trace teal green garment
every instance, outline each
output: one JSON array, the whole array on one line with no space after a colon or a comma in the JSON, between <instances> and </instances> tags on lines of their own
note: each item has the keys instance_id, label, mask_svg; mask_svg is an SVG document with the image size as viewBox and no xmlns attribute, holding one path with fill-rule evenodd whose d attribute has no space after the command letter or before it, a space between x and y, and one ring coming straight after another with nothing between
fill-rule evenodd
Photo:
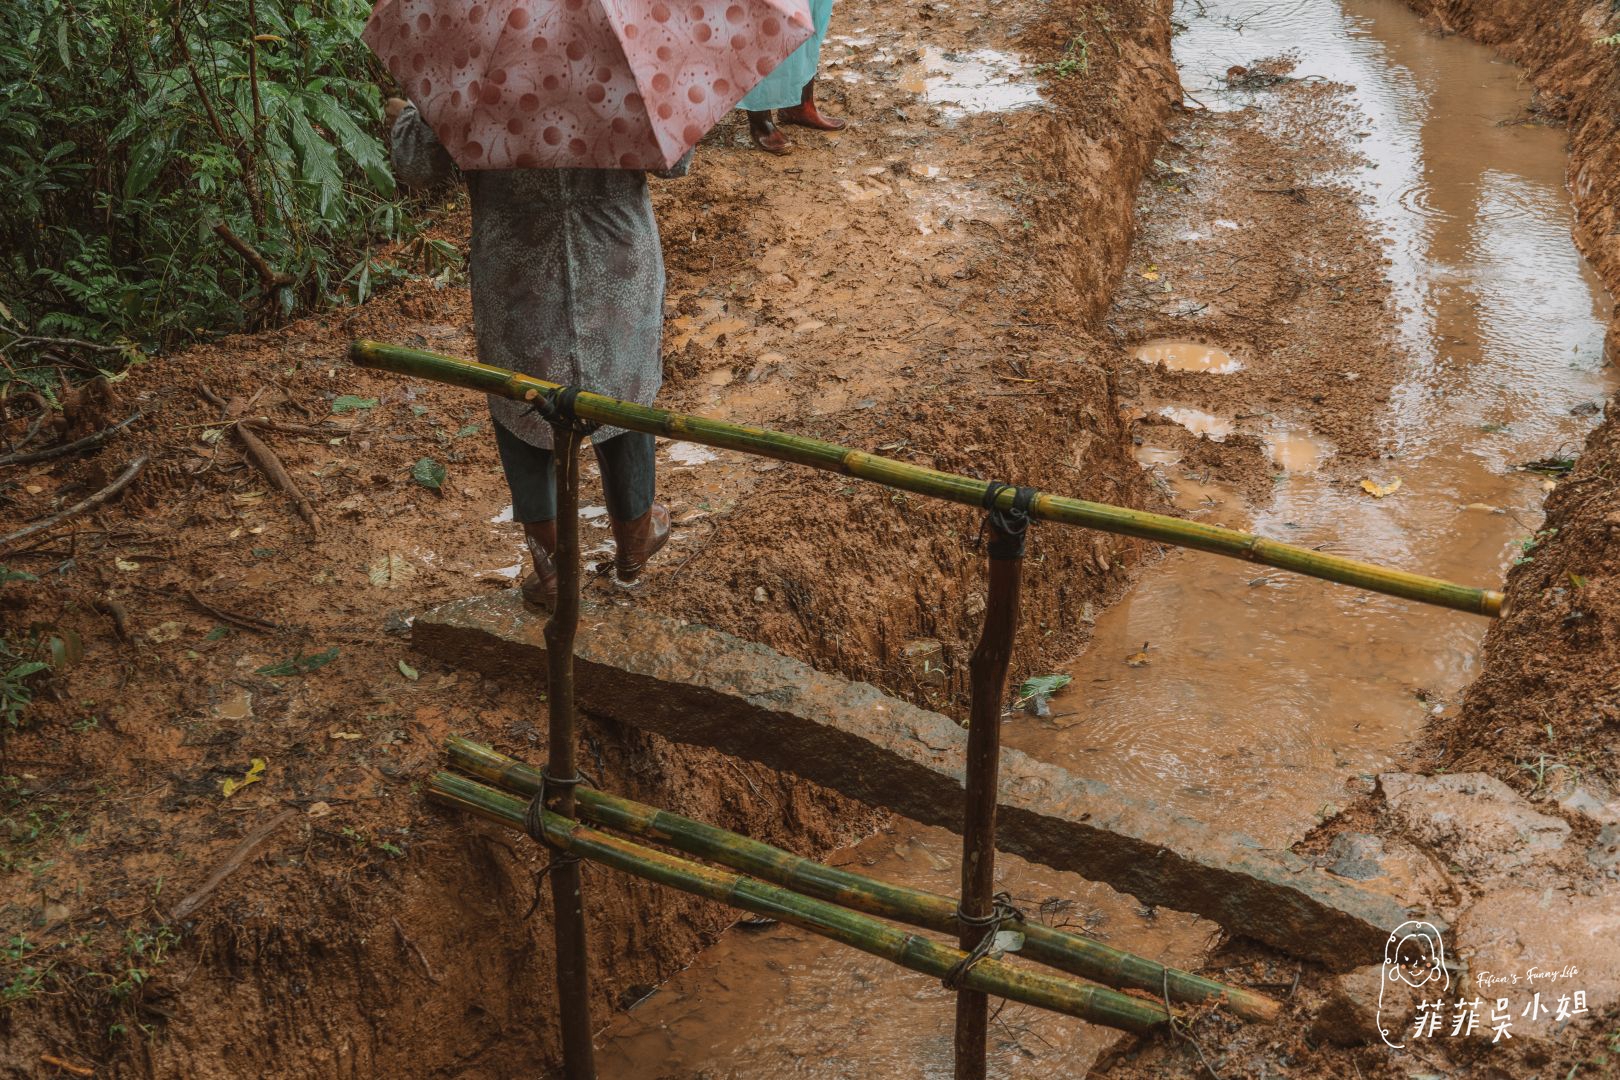
<instances>
[{"instance_id":1,"label":"teal green garment","mask_svg":"<svg viewBox=\"0 0 1620 1080\"><path fill-rule=\"evenodd\" d=\"M753 111L762 111L796 106L800 104L803 89L815 76L818 70L821 45L829 26L833 0L808 0L814 27L814 34L791 54L763 80L738 104L738 108Z\"/></svg>"}]
</instances>

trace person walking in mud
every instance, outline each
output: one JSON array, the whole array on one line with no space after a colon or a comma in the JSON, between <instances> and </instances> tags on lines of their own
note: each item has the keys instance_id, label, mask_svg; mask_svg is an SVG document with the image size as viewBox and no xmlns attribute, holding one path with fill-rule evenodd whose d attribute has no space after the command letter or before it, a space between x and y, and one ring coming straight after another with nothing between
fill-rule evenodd
<instances>
[{"instance_id":1,"label":"person walking in mud","mask_svg":"<svg viewBox=\"0 0 1620 1080\"><path fill-rule=\"evenodd\" d=\"M791 144L778 125L800 126L833 133L846 127L847 119L827 116L819 111L814 92L822 42L829 27L833 0L808 0L815 32L745 96L737 106L746 111L751 139L759 149L779 156L791 152Z\"/></svg>"},{"instance_id":2,"label":"person walking in mud","mask_svg":"<svg viewBox=\"0 0 1620 1080\"><path fill-rule=\"evenodd\" d=\"M473 214L470 267L477 352L481 362L646 405L651 404L662 382L661 341L665 271L645 173L637 170L512 168L465 172ZM534 568L520 585L524 601L549 611L557 596L557 515L551 426L529 403L489 397L500 461L511 493L514 520L522 525ZM632 583L669 538L668 508L655 500L655 443L652 435L603 426L591 433L616 548L614 566L619 582ZM446 183L455 169L450 156L414 106L398 97L387 102L396 175L408 186L423 188ZM662 177L684 176L691 162L688 154Z\"/></svg>"}]
</instances>

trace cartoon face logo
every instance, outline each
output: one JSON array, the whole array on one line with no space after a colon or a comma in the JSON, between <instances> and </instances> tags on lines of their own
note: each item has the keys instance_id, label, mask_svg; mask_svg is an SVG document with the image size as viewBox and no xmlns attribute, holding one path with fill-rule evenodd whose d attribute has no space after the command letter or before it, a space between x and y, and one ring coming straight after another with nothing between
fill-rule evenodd
<instances>
[{"instance_id":1,"label":"cartoon face logo","mask_svg":"<svg viewBox=\"0 0 1620 1080\"><path fill-rule=\"evenodd\" d=\"M1404 1043L1392 1043L1389 1029L1383 1024L1384 991L1394 982L1401 982L1414 989L1438 982L1437 992L1442 995L1449 987L1449 973L1445 964L1443 941L1437 928L1427 921L1409 920L1399 925L1387 939L1380 983L1378 1026L1383 1041L1393 1048L1404 1048Z\"/></svg>"}]
</instances>

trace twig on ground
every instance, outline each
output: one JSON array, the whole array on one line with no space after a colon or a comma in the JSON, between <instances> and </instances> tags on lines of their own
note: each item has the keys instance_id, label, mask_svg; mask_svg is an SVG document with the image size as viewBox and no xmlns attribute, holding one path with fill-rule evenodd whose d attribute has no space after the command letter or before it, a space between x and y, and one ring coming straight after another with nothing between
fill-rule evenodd
<instances>
[{"instance_id":1,"label":"twig on ground","mask_svg":"<svg viewBox=\"0 0 1620 1080\"><path fill-rule=\"evenodd\" d=\"M274 485L293 500L299 514L306 522L317 537L321 531L320 522L312 504L295 483L278 456L252 429L251 423L236 416L232 427L248 458ZM222 409L222 422L231 421L234 415L242 411L235 402L227 403L204 384L198 384L197 390L204 398Z\"/></svg>"},{"instance_id":2,"label":"twig on ground","mask_svg":"<svg viewBox=\"0 0 1620 1080\"><path fill-rule=\"evenodd\" d=\"M434 971L421 948L405 931L396 918L391 916L391 922L403 944L409 946L421 963L428 977L435 983L440 982L440 978Z\"/></svg>"},{"instance_id":3,"label":"twig on ground","mask_svg":"<svg viewBox=\"0 0 1620 1080\"><path fill-rule=\"evenodd\" d=\"M220 884L243 863L253 850L285 822L297 815L297 811L289 809L281 812L243 839L225 860L205 881L199 888L181 900L172 910L169 917L169 922L178 922L189 916L201 907Z\"/></svg>"},{"instance_id":4,"label":"twig on ground","mask_svg":"<svg viewBox=\"0 0 1620 1080\"><path fill-rule=\"evenodd\" d=\"M142 414L138 411L125 419L103 430L69 443L37 451L11 454L0 458L0 466L33 463L80 452L98 446L140 419Z\"/></svg>"},{"instance_id":5,"label":"twig on ground","mask_svg":"<svg viewBox=\"0 0 1620 1080\"><path fill-rule=\"evenodd\" d=\"M1166 1010L1169 1015L1169 1026L1172 1032L1192 1046L1197 1053L1202 1064L1214 1080L1222 1080L1221 1076L1207 1058L1201 1045L1192 1035L1183 1029L1175 1014L1168 995L1168 968L1163 973L1162 999Z\"/></svg>"},{"instance_id":6,"label":"twig on ground","mask_svg":"<svg viewBox=\"0 0 1620 1080\"><path fill-rule=\"evenodd\" d=\"M310 527L313 533L318 536L321 530L320 522L312 504L297 486L279 458L269 446L255 434L252 427L246 424L238 424L234 429L248 456L272 483L293 499L299 514Z\"/></svg>"},{"instance_id":7,"label":"twig on ground","mask_svg":"<svg viewBox=\"0 0 1620 1080\"><path fill-rule=\"evenodd\" d=\"M128 613L124 606L118 602L104 597L93 602L96 610L105 614L113 621L115 632L120 640L128 642L131 638Z\"/></svg>"},{"instance_id":8,"label":"twig on ground","mask_svg":"<svg viewBox=\"0 0 1620 1080\"><path fill-rule=\"evenodd\" d=\"M62 1070L76 1076L87 1077L92 1077L96 1074L93 1069L75 1064L49 1053L41 1053L40 1059L43 1064Z\"/></svg>"},{"instance_id":9,"label":"twig on ground","mask_svg":"<svg viewBox=\"0 0 1620 1080\"><path fill-rule=\"evenodd\" d=\"M14 543L49 530L88 511L102 506L123 491L145 467L149 459L143 455L134 460L114 481L92 496L49 517L6 535L0 537L0 553L5 553Z\"/></svg>"},{"instance_id":10,"label":"twig on ground","mask_svg":"<svg viewBox=\"0 0 1620 1080\"><path fill-rule=\"evenodd\" d=\"M15 415L19 415L15 409L16 404L23 401L33 401L39 413L23 436L8 448L8 452L14 453L20 451L36 437L53 411L43 396L35 391L25 391L10 395L4 399L5 406Z\"/></svg>"},{"instance_id":11,"label":"twig on ground","mask_svg":"<svg viewBox=\"0 0 1620 1080\"><path fill-rule=\"evenodd\" d=\"M263 633L281 631L282 627L278 624L251 616L245 616L221 609L207 603L198 597L194 591L187 590L185 596L195 606L202 611L224 622L246 630Z\"/></svg>"}]
</instances>

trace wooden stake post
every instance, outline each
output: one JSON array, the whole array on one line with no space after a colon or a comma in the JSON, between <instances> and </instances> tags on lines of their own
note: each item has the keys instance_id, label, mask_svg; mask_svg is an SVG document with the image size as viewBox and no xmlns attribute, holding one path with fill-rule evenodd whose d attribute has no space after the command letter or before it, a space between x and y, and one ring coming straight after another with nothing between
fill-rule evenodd
<instances>
[{"instance_id":1,"label":"wooden stake post","mask_svg":"<svg viewBox=\"0 0 1620 1080\"><path fill-rule=\"evenodd\" d=\"M959 947L969 954L968 966L987 949L1001 922L995 897L995 831L998 788L1001 714L1005 683L1018 621L1020 578L1032 489L1016 489L1010 510L995 509L996 500L1006 486L992 483L985 496L989 542L988 600L981 637L970 662L971 696L966 772L961 895L957 916L960 924ZM954 1047L956 1080L983 1080L986 1074L988 996L977 991L958 989Z\"/></svg>"},{"instance_id":2,"label":"wooden stake post","mask_svg":"<svg viewBox=\"0 0 1620 1080\"><path fill-rule=\"evenodd\" d=\"M580 551L578 539L578 450L582 435L570 425L553 424L557 509L557 549L553 556L558 573L557 601L544 630L547 653L549 704L549 752L541 798L545 808L568 819L575 816L575 787L580 780L577 770L573 667L574 645L580 606ZM553 896L556 973L566 1080L595 1080L594 1049L589 1002L589 975L580 861L574 853L553 850L550 877ZM543 828L535 838L545 842Z\"/></svg>"}]
</instances>

